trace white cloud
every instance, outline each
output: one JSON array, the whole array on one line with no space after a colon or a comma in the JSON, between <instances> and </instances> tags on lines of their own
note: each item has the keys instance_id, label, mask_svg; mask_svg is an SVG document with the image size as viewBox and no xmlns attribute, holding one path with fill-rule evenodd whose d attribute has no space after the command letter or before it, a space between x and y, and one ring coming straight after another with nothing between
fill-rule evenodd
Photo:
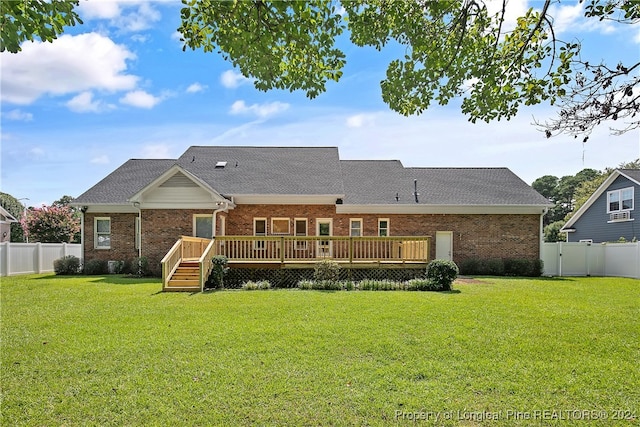
<instances>
[{"instance_id":1,"label":"white cloud","mask_svg":"<svg viewBox=\"0 0 640 427\"><path fill-rule=\"evenodd\" d=\"M109 164L110 162L108 155L102 155L95 157L90 160L90 163L95 164Z\"/></svg>"},{"instance_id":2,"label":"white cloud","mask_svg":"<svg viewBox=\"0 0 640 427\"><path fill-rule=\"evenodd\" d=\"M362 127L366 125L368 126L374 124L374 116L371 114L357 114L351 116L347 118L346 123L347 127L352 128L358 128Z\"/></svg>"},{"instance_id":3,"label":"white cloud","mask_svg":"<svg viewBox=\"0 0 640 427\"><path fill-rule=\"evenodd\" d=\"M93 100L93 93L89 91L86 91L81 93L74 97L65 104L70 110L76 112L80 113L93 112L101 112L109 109L116 108L112 105L109 105L99 100Z\"/></svg>"},{"instance_id":4,"label":"white cloud","mask_svg":"<svg viewBox=\"0 0 640 427\"><path fill-rule=\"evenodd\" d=\"M25 112L19 109L16 109L12 110L2 114L2 118L3 117L9 120L18 121L24 121L28 122L33 120L33 116L31 113Z\"/></svg>"},{"instance_id":5,"label":"white cloud","mask_svg":"<svg viewBox=\"0 0 640 427\"><path fill-rule=\"evenodd\" d=\"M197 82L196 82L192 84L186 89L187 94L188 93L195 93L203 91L208 87L205 85L203 85Z\"/></svg>"},{"instance_id":6,"label":"white cloud","mask_svg":"<svg viewBox=\"0 0 640 427\"><path fill-rule=\"evenodd\" d=\"M518 17L523 16L529 8L528 1L526 0L511 0L506 3L504 19L502 30L504 32L513 30L516 26ZM503 0L489 0L485 2L489 16L492 16L502 12Z\"/></svg>"},{"instance_id":7,"label":"white cloud","mask_svg":"<svg viewBox=\"0 0 640 427\"><path fill-rule=\"evenodd\" d=\"M158 143L160 144L148 144L142 148L142 158L167 159L173 158L170 147L166 144Z\"/></svg>"},{"instance_id":8,"label":"white cloud","mask_svg":"<svg viewBox=\"0 0 640 427\"><path fill-rule=\"evenodd\" d=\"M160 102L161 102L163 98L154 96L142 90L135 90L127 93L124 97L120 98L120 102L124 104L130 105L139 108L143 108L148 109L152 108Z\"/></svg>"},{"instance_id":9,"label":"white cloud","mask_svg":"<svg viewBox=\"0 0 640 427\"><path fill-rule=\"evenodd\" d=\"M223 86L227 88L235 88L243 84L251 82L251 79L246 78L240 73L233 70L227 70L221 74L220 81Z\"/></svg>"},{"instance_id":10,"label":"white cloud","mask_svg":"<svg viewBox=\"0 0 640 427\"><path fill-rule=\"evenodd\" d=\"M81 2L78 10L81 17L88 20L95 19L109 20L109 25L115 27L124 32L136 32L145 30L151 28L153 24L161 19L161 14L154 8L150 2L138 0L110 0L106 1L89 1Z\"/></svg>"},{"instance_id":11,"label":"white cloud","mask_svg":"<svg viewBox=\"0 0 640 427\"><path fill-rule=\"evenodd\" d=\"M39 147L34 147L29 150L29 154L33 157L43 157L45 154L45 150Z\"/></svg>"},{"instance_id":12,"label":"white cloud","mask_svg":"<svg viewBox=\"0 0 640 427\"><path fill-rule=\"evenodd\" d=\"M275 102L270 103L246 105L246 103L242 100L238 100L231 105L230 114L235 115L248 114L252 114L261 118L265 118L287 110L291 106L287 103Z\"/></svg>"},{"instance_id":13,"label":"white cloud","mask_svg":"<svg viewBox=\"0 0 640 427\"><path fill-rule=\"evenodd\" d=\"M63 35L52 43L34 42L23 43L20 54L1 53L1 70L2 100L10 103L28 105L45 94L60 95L96 89L110 91L118 91L134 89L138 80L137 76L127 74L127 60L135 59L135 55L124 46L115 44L111 39L96 33L87 33L75 36Z\"/></svg>"}]
</instances>

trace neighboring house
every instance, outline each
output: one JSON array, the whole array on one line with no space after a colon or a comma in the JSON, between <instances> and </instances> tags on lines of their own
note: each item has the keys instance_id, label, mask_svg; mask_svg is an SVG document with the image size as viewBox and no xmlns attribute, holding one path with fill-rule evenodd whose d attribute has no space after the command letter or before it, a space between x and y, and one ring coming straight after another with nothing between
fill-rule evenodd
<instances>
[{"instance_id":1,"label":"neighboring house","mask_svg":"<svg viewBox=\"0 0 640 427\"><path fill-rule=\"evenodd\" d=\"M130 160L73 201L83 212L83 243L85 259L124 260L144 255L155 268L181 236L215 237L220 243L215 253L224 252L232 262L269 262L288 259L302 261L324 256L350 261L368 259L410 261L446 258L459 262L467 258L517 258L538 259L540 255L542 216L551 204L507 168L406 168L398 160L340 160L336 147L235 147L193 146L177 159L155 160ZM416 239L400 239L384 249L365 247L365 243L379 237L389 240L394 236L412 236ZM337 237L356 240L364 246L353 249ZM243 236L252 241L250 245L230 236Z\"/></svg>"},{"instance_id":2,"label":"neighboring house","mask_svg":"<svg viewBox=\"0 0 640 427\"><path fill-rule=\"evenodd\" d=\"M624 170L615 170L569 220L560 231L567 233L567 242L578 242L583 241L597 243L618 241L622 238L627 241L637 240L640 235L640 225L634 221L637 216L635 208L635 200L640 197L640 170L622 169Z\"/></svg>"},{"instance_id":3,"label":"neighboring house","mask_svg":"<svg viewBox=\"0 0 640 427\"><path fill-rule=\"evenodd\" d=\"M6 242L10 241L11 235L11 223L15 223L20 222L1 206L0 207L0 242Z\"/></svg>"}]
</instances>

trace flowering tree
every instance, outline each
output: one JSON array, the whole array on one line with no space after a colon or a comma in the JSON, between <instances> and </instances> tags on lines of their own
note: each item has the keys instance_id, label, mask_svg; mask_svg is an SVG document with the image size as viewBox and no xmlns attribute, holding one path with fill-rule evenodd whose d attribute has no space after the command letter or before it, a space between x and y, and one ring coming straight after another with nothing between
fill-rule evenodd
<instances>
[{"instance_id":1,"label":"flowering tree","mask_svg":"<svg viewBox=\"0 0 640 427\"><path fill-rule=\"evenodd\" d=\"M80 220L74 216L72 209L67 206L42 206L42 208L30 208L21 219L21 224L25 234L30 241L35 241L45 243L71 242L76 234L80 231Z\"/></svg>"}]
</instances>

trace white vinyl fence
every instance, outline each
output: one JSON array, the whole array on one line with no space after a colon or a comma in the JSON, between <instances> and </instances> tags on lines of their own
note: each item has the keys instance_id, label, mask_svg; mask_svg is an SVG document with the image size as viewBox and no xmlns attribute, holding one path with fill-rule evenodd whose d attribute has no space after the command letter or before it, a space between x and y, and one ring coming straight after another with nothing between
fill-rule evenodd
<instances>
[{"instance_id":1,"label":"white vinyl fence","mask_svg":"<svg viewBox=\"0 0 640 427\"><path fill-rule=\"evenodd\" d=\"M0 244L0 276L5 276L23 274L54 272L53 265L54 260L61 258L68 255L73 255L79 258L81 257L81 244L53 243L15 243L5 242Z\"/></svg>"},{"instance_id":2,"label":"white vinyl fence","mask_svg":"<svg viewBox=\"0 0 640 427\"><path fill-rule=\"evenodd\" d=\"M630 243L573 243L560 242L556 243L543 243L542 258L544 265L544 274L550 276L608 276L640 278L640 242Z\"/></svg>"}]
</instances>

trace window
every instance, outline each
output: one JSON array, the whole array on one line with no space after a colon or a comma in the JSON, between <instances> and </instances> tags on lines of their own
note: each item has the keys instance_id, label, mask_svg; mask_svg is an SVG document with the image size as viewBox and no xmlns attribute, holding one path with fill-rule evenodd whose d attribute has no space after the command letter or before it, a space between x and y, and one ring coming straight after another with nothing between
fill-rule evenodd
<instances>
[{"instance_id":1,"label":"window","mask_svg":"<svg viewBox=\"0 0 640 427\"><path fill-rule=\"evenodd\" d=\"M623 211L634 210L634 188L626 188L624 189L610 191L607 193L608 205L608 213Z\"/></svg>"},{"instance_id":2,"label":"window","mask_svg":"<svg viewBox=\"0 0 640 427\"><path fill-rule=\"evenodd\" d=\"M213 218L211 214L197 214L193 216L194 225L193 223L193 233L194 237L198 237L202 238L211 239L213 236Z\"/></svg>"},{"instance_id":3,"label":"window","mask_svg":"<svg viewBox=\"0 0 640 427\"><path fill-rule=\"evenodd\" d=\"M264 218L254 218L254 236L266 236L267 229L266 225L268 221ZM254 249L264 249L265 245L264 240L255 240L254 243Z\"/></svg>"},{"instance_id":4,"label":"window","mask_svg":"<svg viewBox=\"0 0 640 427\"><path fill-rule=\"evenodd\" d=\"M386 237L389 236L389 220L387 219L379 219L378 222L378 236L382 237Z\"/></svg>"},{"instance_id":5,"label":"window","mask_svg":"<svg viewBox=\"0 0 640 427\"><path fill-rule=\"evenodd\" d=\"M109 217L96 217L94 220L94 247L97 249L111 249L111 221Z\"/></svg>"},{"instance_id":6,"label":"window","mask_svg":"<svg viewBox=\"0 0 640 427\"><path fill-rule=\"evenodd\" d=\"M362 219L351 219L350 222L350 236L353 237L358 237L362 236Z\"/></svg>"},{"instance_id":7,"label":"window","mask_svg":"<svg viewBox=\"0 0 640 427\"><path fill-rule=\"evenodd\" d=\"M290 234L290 223L289 218L272 218L271 222L272 226L271 229L271 234L275 235Z\"/></svg>"},{"instance_id":8,"label":"window","mask_svg":"<svg viewBox=\"0 0 640 427\"><path fill-rule=\"evenodd\" d=\"M307 237L307 219L303 219L295 218L295 236L300 237ZM305 250L307 247L307 242L304 240L296 240L296 250Z\"/></svg>"}]
</instances>

